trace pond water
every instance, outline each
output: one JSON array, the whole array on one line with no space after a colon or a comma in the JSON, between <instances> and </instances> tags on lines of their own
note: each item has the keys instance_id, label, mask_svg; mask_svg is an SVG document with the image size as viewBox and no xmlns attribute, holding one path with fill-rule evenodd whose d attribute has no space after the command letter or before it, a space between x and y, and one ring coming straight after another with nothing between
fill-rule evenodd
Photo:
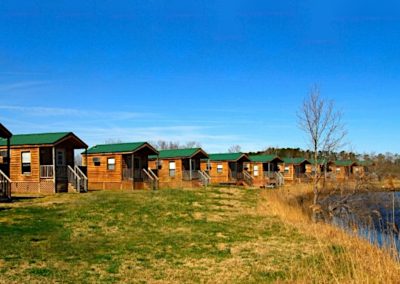
<instances>
[{"instance_id":1,"label":"pond water","mask_svg":"<svg viewBox=\"0 0 400 284\"><path fill-rule=\"evenodd\" d=\"M346 197L335 195L328 197L323 203L324 208L328 209L330 207L330 220L333 224L342 228L352 234L357 234L361 237L367 239L372 243L384 247L396 248L400 255L400 240L399 236L400 218L400 192L371 192L367 193L359 193ZM338 205L336 201L345 200Z\"/></svg>"}]
</instances>

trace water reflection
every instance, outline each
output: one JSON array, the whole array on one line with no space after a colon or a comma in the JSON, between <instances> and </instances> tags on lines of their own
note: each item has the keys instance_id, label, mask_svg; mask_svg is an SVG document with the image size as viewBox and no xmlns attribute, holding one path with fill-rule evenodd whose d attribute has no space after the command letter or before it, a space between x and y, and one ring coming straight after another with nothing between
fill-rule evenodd
<instances>
[{"instance_id":1,"label":"water reflection","mask_svg":"<svg viewBox=\"0 0 400 284\"><path fill-rule=\"evenodd\" d=\"M380 247L395 248L400 254L399 224L400 226L400 192L375 192L371 193L359 193L351 196L341 204L335 208L334 212L330 211L331 223L342 228L351 234L355 234L370 241L371 243L379 245ZM340 196L331 196L323 202L327 209L330 204L334 203L344 198Z\"/></svg>"}]
</instances>

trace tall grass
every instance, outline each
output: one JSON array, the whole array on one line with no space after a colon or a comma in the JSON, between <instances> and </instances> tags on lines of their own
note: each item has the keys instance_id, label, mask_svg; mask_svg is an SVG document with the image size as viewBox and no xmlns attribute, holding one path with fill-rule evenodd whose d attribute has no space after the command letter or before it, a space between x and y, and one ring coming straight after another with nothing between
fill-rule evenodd
<instances>
[{"instance_id":1,"label":"tall grass","mask_svg":"<svg viewBox=\"0 0 400 284\"><path fill-rule=\"evenodd\" d=\"M391 251L380 249L376 246L372 245L366 240L357 237L357 234L349 234L338 228L325 223L316 223L311 220L308 208L311 203L309 200L312 193L312 188L308 185L295 185L274 191L266 191L262 193L262 199L264 203L263 209L278 216L285 222L298 229L301 233L313 236L317 246L311 246L312 251L311 254L320 258L315 257L309 262L304 262L304 265L290 265L291 269L290 273L295 281L300 282L307 282L311 280L316 283L399 283L400 267L398 260Z\"/></svg>"}]
</instances>

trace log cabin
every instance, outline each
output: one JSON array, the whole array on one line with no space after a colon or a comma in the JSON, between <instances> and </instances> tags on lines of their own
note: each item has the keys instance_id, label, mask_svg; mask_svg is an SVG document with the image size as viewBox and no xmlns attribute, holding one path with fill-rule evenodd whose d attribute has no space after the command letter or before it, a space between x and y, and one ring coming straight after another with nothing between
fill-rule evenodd
<instances>
[{"instance_id":1,"label":"log cabin","mask_svg":"<svg viewBox=\"0 0 400 284\"><path fill-rule=\"evenodd\" d=\"M159 179L159 186L163 188L188 188L199 187L203 185L207 186L210 182L210 179L205 172L202 171L200 165L202 159L208 159L208 154L200 148L189 148L187 149L182 149L160 150L158 155L153 155L149 157L149 170L153 172Z\"/></svg>"},{"instance_id":2,"label":"log cabin","mask_svg":"<svg viewBox=\"0 0 400 284\"><path fill-rule=\"evenodd\" d=\"M100 190L127 190L144 189L148 188L153 189L157 187L156 180L148 171L148 155L158 155L158 151L152 147L148 142L133 142L131 143L125 143L97 145L90 148L82 154L84 163L87 169L87 174L89 181L89 188Z\"/></svg>"},{"instance_id":3,"label":"log cabin","mask_svg":"<svg viewBox=\"0 0 400 284\"><path fill-rule=\"evenodd\" d=\"M375 165L374 162L370 161L357 161L356 164L353 168L354 175L362 177L371 173L371 168Z\"/></svg>"},{"instance_id":4,"label":"log cabin","mask_svg":"<svg viewBox=\"0 0 400 284\"><path fill-rule=\"evenodd\" d=\"M283 185L284 181L283 175L280 173L279 164L283 163L282 159L275 155L249 155L250 162L246 167L253 179L253 185L262 187L269 186L279 186Z\"/></svg>"},{"instance_id":5,"label":"log cabin","mask_svg":"<svg viewBox=\"0 0 400 284\"><path fill-rule=\"evenodd\" d=\"M293 183L294 182L307 182L309 179L306 172L306 166L311 163L306 159L304 158L282 158L283 162L280 166L280 170L284 177L285 182Z\"/></svg>"},{"instance_id":6,"label":"log cabin","mask_svg":"<svg viewBox=\"0 0 400 284\"><path fill-rule=\"evenodd\" d=\"M354 161L350 160L335 160L337 161L333 161L330 165L330 169L334 176L337 180L345 180L350 179L354 177L355 169L356 168L358 167L358 163Z\"/></svg>"},{"instance_id":7,"label":"log cabin","mask_svg":"<svg viewBox=\"0 0 400 284\"><path fill-rule=\"evenodd\" d=\"M72 132L63 132L59 133L50 133L28 134L13 135L10 140L10 178L12 181L12 185L11 189L13 193L30 193L51 194L61 192L66 192L70 190L80 192L86 190L87 179L83 172L75 164L74 155L74 151L78 149L86 149L88 146ZM0 151L7 149L7 139L0 139Z\"/></svg>"},{"instance_id":8,"label":"log cabin","mask_svg":"<svg viewBox=\"0 0 400 284\"><path fill-rule=\"evenodd\" d=\"M217 184L227 184L231 185L236 184L238 185L243 184L251 185L251 178L248 178L249 175L245 168L245 163L250 162L250 160L246 154L242 153L219 153L215 154L209 154L209 158L201 160L201 169L208 174L211 178L212 183Z\"/></svg>"},{"instance_id":9,"label":"log cabin","mask_svg":"<svg viewBox=\"0 0 400 284\"><path fill-rule=\"evenodd\" d=\"M0 139L4 139L5 140L6 148L0 151L0 199L10 199L11 197L11 181L9 177L10 173L10 142L12 135L12 133L4 126L0 123Z\"/></svg>"}]
</instances>

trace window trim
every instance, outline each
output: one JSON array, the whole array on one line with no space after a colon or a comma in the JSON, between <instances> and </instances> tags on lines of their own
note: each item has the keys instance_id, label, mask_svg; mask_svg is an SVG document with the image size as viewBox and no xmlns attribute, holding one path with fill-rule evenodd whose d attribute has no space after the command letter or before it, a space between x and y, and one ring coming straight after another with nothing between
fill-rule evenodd
<instances>
[{"instance_id":1,"label":"window trim","mask_svg":"<svg viewBox=\"0 0 400 284\"><path fill-rule=\"evenodd\" d=\"M116 161L115 157L108 157L107 160L107 170L110 171L115 171L116 167ZM110 163L110 160L113 160L114 162L115 163ZM113 168L110 168L110 166L113 166Z\"/></svg>"},{"instance_id":2,"label":"window trim","mask_svg":"<svg viewBox=\"0 0 400 284\"><path fill-rule=\"evenodd\" d=\"M21 154L21 171L22 175L31 175L32 171L32 156L31 151L22 151ZM24 164L24 154L29 154L29 163L25 162ZM29 172L28 171L24 171L24 167L28 167L26 164L29 164ZM25 163L25 166L24 165Z\"/></svg>"},{"instance_id":3,"label":"window trim","mask_svg":"<svg viewBox=\"0 0 400 284\"><path fill-rule=\"evenodd\" d=\"M170 177L174 178L176 175L176 162L174 161L169 161L169 177ZM171 165L174 165L172 169L171 166Z\"/></svg>"},{"instance_id":4,"label":"window trim","mask_svg":"<svg viewBox=\"0 0 400 284\"><path fill-rule=\"evenodd\" d=\"M217 164L217 173L223 173L223 164Z\"/></svg>"}]
</instances>

